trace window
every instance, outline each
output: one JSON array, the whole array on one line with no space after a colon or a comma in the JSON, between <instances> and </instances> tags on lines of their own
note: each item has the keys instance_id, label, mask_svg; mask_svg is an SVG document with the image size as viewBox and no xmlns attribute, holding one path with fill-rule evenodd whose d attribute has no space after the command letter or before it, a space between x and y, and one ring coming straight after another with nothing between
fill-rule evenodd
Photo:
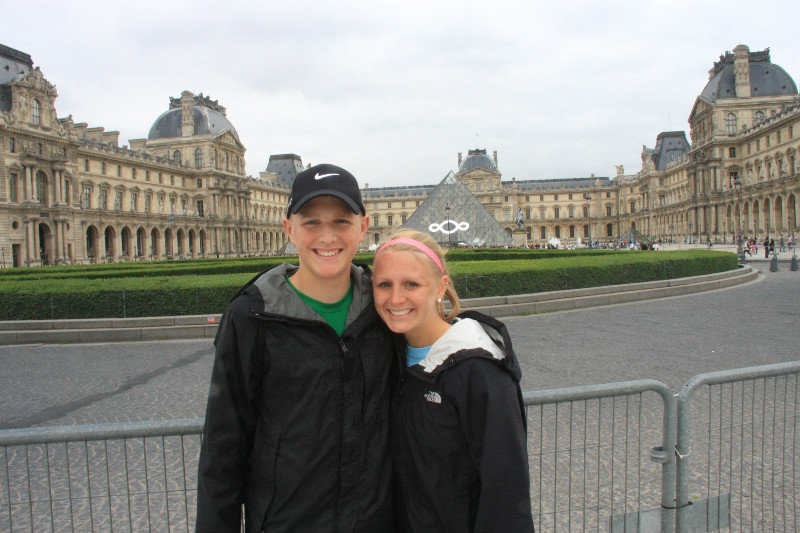
<instances>
[{"instance_id":1,"label":"window","mask_svg":"<svg viewBox=\"0 0 800 533\"><path fill-rule=\"evenodd\" d=\"M584 218L588 218L589 216L589 206L583 206L583 216Z\"/></svg>"},{"instance_id":2,"label":"window","mask_svg":"<svg viewBox=\"0 0 800 533\"><path fill-rule=\"evenodd\" d=\"M9 175L9 202L18 202L18 176L14 172Z\"/></svg>"},{"instance_id":3,"label":"window","mask_svg":"<svg viewBox=\"0 0 800 533\"><path fill-rule=\"evenodd\" d=\"M560 238L561 236L561 230L560 226L556 226L555 225L554 232L556 238Z\"/></svg>"},{"instance_id":4,"label":"window","mask_svg":"<svg viewBox=\"0 0 800 533\"><path fill-rule=\"evenodd\" d=\"M554 200L557 201L558 199L558 195L556 195L558 194L554 195Z\"/></svg>"},{"instance_id":5,"label":"window","mask_svg":"<svg viewBox=\"0 0 800 533\"><path fill-rule=\"evenodd\" d=\"M229 170L229 155L226 151L225 156L225 169L228 170Z\"/></svg>"},{"instance_id":6,"label":"window","mask_svg":"<svg viewBox=\"0 0 800 533\"><path fill-rule=\"evenodd\" d=\"M118 165L117 168L117 176L121 177L122 174L121 169L121 165Z\"/></svg>"},{"instance_id":7,"label":"window","mask_svg":"<svg viewBox=\"0 0 800 533\"><path fill-rule=\"evenodd\" d=\"M145 174L145 178L149 183L150 179L150 171L148 170L146 170Z\"/></svg>"},{"instance_id":8,"label":"window","mask_svg":"<svg viewBox=\"0 0 800 533\"><path fill-rule=\"evenodd\" d=\"M402 214L401 218L402 224L406 224L405 223L407 219L407 215L406 214Z\"/></svg>"},{"instance_id":9,"label":"window","mask_svg":"<svg viewBox=\"0 0 800 533\"><path fill-rule=\"evenodd\" d=\"M387 224L388 226L392 226L393 224L393 216L391 215L387 215Z\"/></svg>"},{"instance_id":10,"label":"window","mask_svg":"<svg viewBox=\"0 0 800 533\"><path fill-rule=\"evenodd\" d=\"M130 211L134 212L138 211L137 210L138 192L131 192L130 197Z\"/></svg>"},{"instance_id":11,"label":"window","mask_svg":"<svg viewBox=\"0 0 800 533\"><path fill-rule=\"evenodd\" d=\"M571 238L575 238L575 227L574 225L570 225L569 228L569 237Z\"/></svg>"},{"instance_id":12,"label":"window","mask_svg":"<svg viewBox=\"0 0 800 533\"><path fill-rule=\"evenodd\" d=\"M387 208L391 208L392 206L391 202L388 202L387 204Z\"/></svg>"},{"instance_id":13,"label":"window","mask_svg":"<svg viewBox=\"0 0 800 533\"><path fill-rule=\"evenodd\" d=\"M203 200L197 200L196 204L197 206L197 213L199 217L204 217L204 204Z\"/></svg>"},{"instance_id":14,"label":"window","mask_svg":"<svg viewBox=\"0 0 800 533\"><path fill-rule=\"evenodd\" d=\"M170 185L174 186L175 184L174 179L174 175L170 175Z\"/></svg>"},{"instance_id":15,"label":"window","mask_svg":"<svg viewBox=\"0 0 800 533\"><path fill-rule=\"evenodd\" d=\"M494 198L495 197L491 196L489 198L489 203L494 203Z\"/></svg>"},{"instance_id":16,"label":"window","mask_svg":"<svg viewBox=\"0 0 800 533\"><path fill-rule=\"evenodd\" d=\"M136 169L137 168L133 167L131 169L131 175L132 179L136 180Z\"/></svg>"},{"instance_id":17,"label":"window","mask_svg":"<svg viewBox=\"0 0 800 533\"><path fill-rule=\"evenodd\" d=\"M108 209L107 208L107 190L103 189L102 189L99 194L98 199L98 208L104 210Z\"/></svg>"},{"instance_id":18,"label":"window","mask_svg":"<svg viewBox=\"0 0 800 533\"><path fill-rule=\"evenodd\" d=\"M559 207L555 207L553 208L554 214L554 218L556 219L560 218L560 209Z\"/></svg>"},{"instance_id":19,"label":"window","mask_svg":"<svg viewBox=\"0 0 800 533\"><path fill-rule=\"evenodd\" d=\"M531 209L529 208L525 208L525 218L528 220L532 219L531 218Z\"/></svg>"},{"instance_id":20,"label":"window","mask_svg":"<svg viewBox=\"0 0 800 533\"><path fill-rule=\"evenodd\" d=\"M780 129L779 131L778 129L776 132L776 142L780 143L782 138Z\"/></svg>"},{"instance_id":21,"label":"window","mask_svg":"<svg viewBox=\"0 0 800 533\"><path fill-rule=\"evenodd\" d=\"M182 155L180 150L175 150L173 153L173 160L180 164L181 163Z\"/></svg>"},{"instance_id":22,"label":"window","mask_svg":"<svg viewBox=\"0 0 800 533\"><path fill-rule=\"evenodd\" d=\"M728 113L725 120L726 122L726 127L728 135L735 135L737 128L737 116L733 113Z\"/></svg>"},{"instance_id":23,"label":"window","mask_svg":"<svg viewBox=\"0 0 800 533\"><path fill-rule=\"evenodd\" d=\"M526 195L525 197L525 201L528 202L530 201L530 196Z\"/></svg>"},{"instance_id":24,"label":"window","mask_svg":"<svg viewBox=\"0 0 800 533\"><path fill-rule=\"evenodd\" d=\"M404 208L406 207L406 202L404 201L402 202L401 203L401 207Z\"/></svg>"},{"instance_id":25,"label":"window","mask_svg":"<svg viewBox=\"0 0 800 533\"><path fill-rule=\"evenodd\" d=\"M380 215L376 214L371 218L373 218L375 227L376 226L380 226Z\"/></svg>"},{"instance_id":26,"label":"window","mask_svg":"<svg viewBox=\"0 0 800 533\"><path fill-rule=\"evenodd\" d=\"M12 137L10 137L9 140L9 149L10 153L15 153L15 139Z\"/></svg>"},{"instance_id":27,"label":"window","mask_svg":"<svg viewBox=\"0 0 800 533\"><path fill-rule=\"evenodd\" d=\"M632 200L629 204L630 209L630 213L635 213L635 202L633 201Z\"/></svg>"},{"instance_id":28,"label":"window","mask_svg":"<svg viewBox=\"0 0 800 533\"><path fill-rule=\"evenodd\" d=\"M546 212L545 207L540 207L539 212L540 210L540 219L545 219Z\"/></svg>"},{"instance_id":29,"label":"window","mask_svg":"<svg viewBox=\"0 0 800 533\"><path fill-rule=\"evenodd\" d=\"M202 151L200 148L196 148L194 152L194 163L196 168L201 168L203 164L203 156Z\"/></svg>"},{"instance_id":30,"label":"window","mask_svg":"<svg viewBox=\"0 0 800 533\"><path fill-rule=\"evenodd\" d=\"M505 202L508 202L509 201L509 197L507 196L505 196L504 199Z\"/></svg>"},{"instance_id":31,"label":"window","mask_svg":"<svg viewBox=\"0 0 800 533\"><path fill-rule=\"evenodd\" d=\"M511 212L510 208L504 208L504 216L506 221L510 221L511 219Z\"/></svg>"},{"instance_id":32,"label":"window","mask_svg":"<svg viewBox=\"0 0 800 533\"><path fill-rule=\"evenodd\" d=\"M728 151L729 158L735 158L736 156L736 148L734 147L730 147Z\"/></svg>"},{"instance_id":33,"label":"window","mask_svg":"<svg viewBox=\"0 0 800 533\"><path fill-rule=\"evenodd\" d=\"M763 111L757 111L754 115L753 117L754 125L757 125L765 121L766 117Z\"/></svg>"},{"instance_id":34,"label":"window","mask_svg":"<svg viewBox=\"0 0 800 533\"><path fill-rule=\"evenodd\" d=\"M663 178L659 178L659 186L663 186L664 184L664 178L662 177Z\"/></svg>"},{"instance_id":35,"label":"window","mask_svg":"<svg viewBox=\"0 0 800 533\"><path fill-rule=\"evenodd\" d=\"M544 201L544 196L542 195L540 195L540 201Z\"/></svg>"},{"instance_id":36,"label":"window","mask_svg":"<svg viewBox=\"0 0 800 533\"><path fill-rule=\"evenodd\" d=\"M41 109L41 105L38 99L32 99L32 125L39 126L41 122L40 119Z\"/></svg>"},{"instance_id":37,"label":"window","mask_svg":"<svg viewBox=\"0 0 800 533\"><path fill-rule=\"evenodd\" d=\"M202 188L202 179L198 178L196 181L196 187L198 188ZM262 194L262 199L263 197L263 192Z\"/></svg>"},{"instance_id":38,"label":"window","mask_svg":"<svg viewBox=\"0 0 800 533\"><path fill-rule=\"evenodd\" d=\"M114 206L114 209L118 211L122 210L123 191L119 190L116 194Z\"/></svg>"},{"instance_id":39,"label":"window","mask_svg":"<svg viewBox=\"0 0 800 533\"><path fill-rule=\"evenodd\" d=\"M610 198L609 199L611 198L611 194L610 192L606 192L606 198Z\"/></svg>"},{"instance_id":40,"label":"window","mask_svg":"<svg viewBox=\"0 0 800 533\"><path fill-rule=\"evenodd\" d=\"M543 225L540 229L540 237L542 240L546 239L546 229Z\"/></svg>"},{"instance_id":41,"label":"window","mask_svg":"<svg viewBox=\"0 0 800 533\"><path fill-rule=\"evenodd\" d=\"M101 173L104 174L106 173L106 164L105 162L101 162Z\"/></svg>"},{"instance_id":42,"label":"window","mask_svg":"<svg viewBox=\"0 0 800 533\"><path fill-rule=\"evenodd\" d=\"M82 197L81 201L83 209L90 209L91 191L91 186L84 186L83 191Z\"/></svg>"},{"instance_id":43,"label":"window","mask_svg":"<svg viewBox=\"0 0 800 533\"><path fill-rule=\"evenodd\" d=\"M569 200L572 200L573 199L573 195L571 194L569 194L568 197Z\"/></svg>"},{"instance_id":44,"label":"window","mask_svg":"<svg viewBox=\"0 0 800 533\"><path fill-rule=\"evenodd\" d=\"M612 237L613 235L613 225L611 224L607 224L606 229L607 235L608 237Z\"/></svg>"},{"instance_id":45,"label":"window","mask_svg":"<svg viewBox=\"0 0 800 533\"><path fill-rule=\"evenodd\" d=\"M569 206L568 208L569 218L573 218L574 216L574 206Z\"/></svg>"},{"instance_id":46,"label":"window","mask_svg":"<svg viewBox=\"0 0 800 533\"><path fill-rule=\"evenodd\" d=\"M588 225L584 225L583 228L583 235L585 238L589 238L590 234L589 233L589 227Z\"/></svg>"},{"instance_id":47,"label":"window","mask_svg":"<svg viewBox=\"0 0 800 533\"><path fill-rule=\"evenodd\" d=\"M70 180L65 179L64 182L64 191L63 193L65 202L67 205L71 205L70 196Z\"/></svg>"},{"instance_id":48,"label":"window","mask_svg":"<svg viewBox=\"0 0 800 533\"><path fill-rule=\"evenodd\" d=\"M609 203L606 207L606 214L607 216L611 216L612 214L612 207Z\"/></svg>"},{"instance_id":49,"label":"window","mask_svg":"<svg viewBox=\"0 0 800 533\"><path fill-rule=\"evenodd\" d=\"M41 142L38 142L37 145L37 154L40 154L40 156L43 152L43 147Z\"/></svg>"},{"instance_id":50,"label":"window","mask_svg":"<svg viewBox=\"0 0 800 533\"><path fill-rule=\"evenodd\" d=\"M144 212L146 213L150 212L151 209L152 195L148 194L145 197Z\"/></svg>"}]
</instances>

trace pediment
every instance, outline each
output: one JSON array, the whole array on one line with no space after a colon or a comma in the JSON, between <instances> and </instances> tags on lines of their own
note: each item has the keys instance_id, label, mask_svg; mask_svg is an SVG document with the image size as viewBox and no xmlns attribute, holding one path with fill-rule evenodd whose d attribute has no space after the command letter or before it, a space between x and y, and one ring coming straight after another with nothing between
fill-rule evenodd
<instances>
[{"instance_id":1,"label":"pediment","mask_svg":"<svg viewBox=\"0 0 800 533\"><path fill-rule=\"evenodd\" d=\"M230 130L228 130L221 133L214 137L214 141L224 145L233 146L237 147L244 150L244 145L232 134Z\"/></svg>"}]
</instances>

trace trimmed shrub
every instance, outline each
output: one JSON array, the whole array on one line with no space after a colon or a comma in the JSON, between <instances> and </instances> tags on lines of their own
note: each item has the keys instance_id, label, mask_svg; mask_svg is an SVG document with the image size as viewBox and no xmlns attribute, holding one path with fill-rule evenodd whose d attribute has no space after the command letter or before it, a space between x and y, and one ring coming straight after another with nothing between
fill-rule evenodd
<instances>
[{"instance_id":1,"label":"trimmed shrub","mask_svg":"<svg viewBox=\"0 0 800 533\"><path fill-rule=\"evenodd\" d=\"M285 261L290 262L297 257L241 259L140 263L59 268L52 272L26 269L22 275L0 278L0 320L126 317L220 313L242 286L259 272ZM459 260L453 261L450 268L454 285L462 298L531 293L693 276L735 269L738 261L735 254L715 251L644 252L630 251L592 251L588 254L559 250L505 250L458 250ZM370 263L374 254L357 254L356 263ZM538 252L562 252L554 257Z\"/></svg>"}]
</instances>

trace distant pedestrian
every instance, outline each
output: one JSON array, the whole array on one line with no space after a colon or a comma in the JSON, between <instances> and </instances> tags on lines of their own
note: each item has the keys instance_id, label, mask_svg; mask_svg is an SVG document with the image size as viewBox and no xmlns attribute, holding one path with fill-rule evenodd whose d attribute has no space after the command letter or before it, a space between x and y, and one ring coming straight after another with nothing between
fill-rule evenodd
<instances>
[{"instance_id":1,"label":"distant pedestrian","mask_svg":"<svg viewBox=\"0 0 800 533\"><path fill-rule=\"evenodd\" d=\"M765 258L769 258L770 248L770 240L768 235L763 243L765 254Z\"/></svg>"},{"instance_id":2,"label":"distant pedestrian","mask_svg":"<svg viewBox=\"0 0 800 533\"><path fill-rule=\"evenodd\" d=\"M769 242L769 249L770 253L774 255L775 253L775 243L774 239L770 239Z\"/></svg>"},{"instance_id":3,"label":"distant pedestrian","mask_svg":"<svg viewBox=\"0 0 800 533\"><path fill-rule=\"evenodd\" d=\"M782 233L781 232L779 241L780 249L781 252L785 251L785 241Z\"/></svg>"}]
</instances>

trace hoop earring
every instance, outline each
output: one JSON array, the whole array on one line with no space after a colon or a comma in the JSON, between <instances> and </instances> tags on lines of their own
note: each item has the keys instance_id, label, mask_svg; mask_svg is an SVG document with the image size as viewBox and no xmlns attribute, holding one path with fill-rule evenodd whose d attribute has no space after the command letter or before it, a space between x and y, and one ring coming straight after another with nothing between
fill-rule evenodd
<instances>
[{"instance_id":1,"label":"hoop earring","mask_svg":"<svg viewBox=\"0 0 800 533\"><path fill-rule=\"evenodd\" d=\"M438 298L437 301L438 304L442 304L442 300L443 302L442 298Z\"/></svg>"}]
</instances>

